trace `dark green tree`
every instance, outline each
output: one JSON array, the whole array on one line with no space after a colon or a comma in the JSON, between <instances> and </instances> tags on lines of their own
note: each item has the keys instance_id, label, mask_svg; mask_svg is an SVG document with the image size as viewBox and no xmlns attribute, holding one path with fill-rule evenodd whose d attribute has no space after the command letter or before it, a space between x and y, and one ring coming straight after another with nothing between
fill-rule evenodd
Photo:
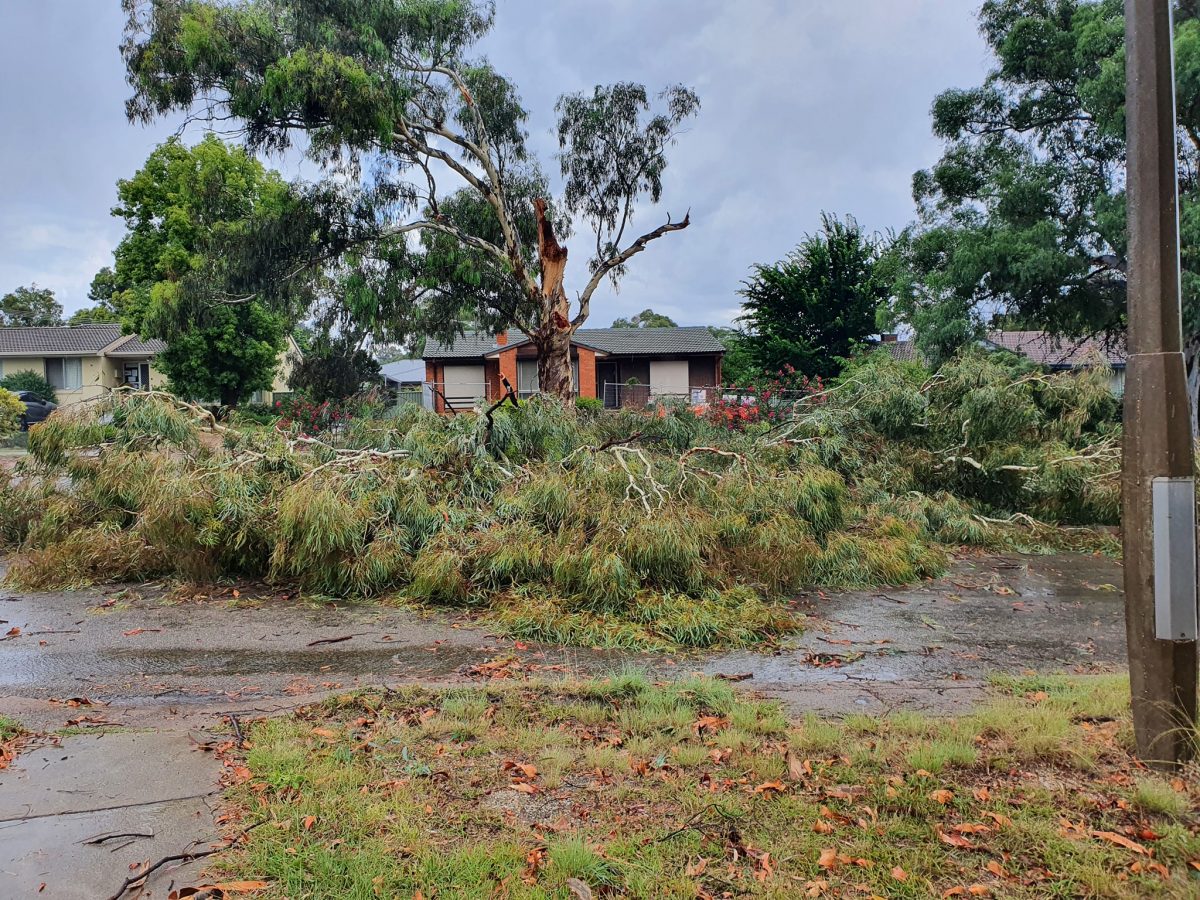
<instances>
[{"instance_id":1,"label":"dark green tree","mask_svg":"<svg viewBox=\"0 0 1200 900\"><path fill-rule=\"evenodd\" d=\"M115 274L111 267L105 266L94 277L90 287L88 297L94 304L76 311L68 318L68 324L75 325L93 323L119 323L122 316L112 300L116 290Z\"/></svg>"},{"instance_id":2,"label":"dark green tree","mask_svg":"<svg viewBox=\"0 0 1200 900\"><path fill-rule=\"evenodd\" d=\"M809 235L779 263L753 266L753 273L742 289L744 312L740 319L747 329L743 344L759 370L774 372L789 363L806 375L832 376L839 372L844 361L874 332L877 308L886 300L890 286L878 267L882 252L880 242L864 234L852 216L841 219L824 213L820 232Z\"/></svg>"},{"instance_id":3,"label":"dark green tree","mask_svg":"<svg viewBox=\"0 0 1200 900\"><path fill-rule=\"evenodd\" d=\"M521 329L538 350L541 389L569 401L572 393L569 337L588 319L592 295L606 279L616 284L628 262L654 240L688 226L687 216L631 238L627 235L639 200L660 201L667 153L681 124L698 110L696 94L683 87L670 87L656 104L641 84L619 84L561 98L556 109L564 192L553 205L526 144L526 113L515 87L484 60L470 56L493 22L494 6L469 0L323 0L123 0L129 19L122 49L134 94L126 107L131 120L148 121L173 111L217 117L229 128L240 122L251 149L280 149L301 137L311 155L333 175L353 174L361 161L370 157L375 169L362 191L342 176L316 190L312 222L290 219L297 260L277 269L288 277L310 277L316 267L356 272L364 290L346 293L351 302L376 304L373 321L390 326L392 342L418 334L454 334L461 325L444 310L461 311L464 297L475 303L478 319ZM555 210L589 225L596 238L588 276L573 310L564 283L567 253L555 234ZM426 239L416 248L403 238L416 231ZM287 257L276 240L275 260Z\"/></svg>"},{"instance_id":4,"label":"dark green tree","mask_svg":"<svg viewBox=\"0 0 1200 900\"><path fill-rule=\"evenodd\" d=\"M1125 60L1122 0L986 0L979 14L980 30L996 60L981 86L942 92L933 103L933 128L944 143L943 156L932 168L914 175L914 194L920 209L920 224L902 238L901 249L917 277L901 281L894 313L915 326L922 349L937 360L973 338L995 313L1064 336L1104 335L1115 339L1124 332L1126 300L1125 161ZM1200 26L1193 4L1178 4L1175 31L1178 102L1184 325L1193 395L1200 380L1200 202Z\"/></svg>"},{"instance_id":5,"label":"dark green tree","mask_svg":"<svg viewBox=\"0 0 1200 900\"><path fill-rule=\"evenodd\" d=\"M255 390L270 389L288 330L288 317L253 296L227 297L212 287L227 280L213 271L226 269L251 242L246 238L260 216L278 216L286 205L289 190L282 179L240 148L231 148L210 134L191 149L174 137L154 150L139 173L118 183L118 204L112 212L125 220L127 232L115 252L113 301L128 329L144 336L162 338L168 347L156 360L174 390L184 396L233 406L247 399Z\"/></svg>"},{"instance_id":6,"label":"dark green tree","mask_svg":"<svg viewBox=\"0 0 1200 900\"><path fill-rule=\"evenodd\" d=\"M628 318L617 318L610 327L617 328L677 327L677 323L668 316L657 313L648 308Z\"/></svg>"},{"instance_id":7,"label":"dark green tree","mask_svg":"<svg viewBox=\"0 0 1200 900\"><path fill-rule=\"evenodd\" d=\"M63 324L63 307L56 299L53 290L32 285L28 286L21 286L0 298L0 326L57 326Z\"/></svg>"},{"instance_id":8,"label":"dark green tree","mask_svg":"<svg viewBox=\"0 0 1200 900\"><path fill-rule=\"evenodd\" d=\"M337 401L352 397L363 389L364 385L378 383L381 368L379 362L361 346L361 337L350 335L332 335L324 334L316 337L308 351L294 363L288 384L292 390L302 393L314 402Z\"/></svg>"}]
</instances>

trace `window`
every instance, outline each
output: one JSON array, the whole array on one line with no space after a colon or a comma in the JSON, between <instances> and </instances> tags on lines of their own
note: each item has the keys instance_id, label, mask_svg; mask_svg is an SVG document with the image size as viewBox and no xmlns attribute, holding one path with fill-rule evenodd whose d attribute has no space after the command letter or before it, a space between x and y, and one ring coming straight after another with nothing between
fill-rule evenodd
<instances>
[{"instance_id":1,"label":"window","mask_svg":"<svg viewBox=\"0 0 1200 900\"><path fill-rule=\"evenodd\" d=\"M52 386L58 390L79 390L82 386L82 359L78 357L64 357L62 358L46 358L45 363L45 372L46 378Z\"/></svg>"}]
</instances>

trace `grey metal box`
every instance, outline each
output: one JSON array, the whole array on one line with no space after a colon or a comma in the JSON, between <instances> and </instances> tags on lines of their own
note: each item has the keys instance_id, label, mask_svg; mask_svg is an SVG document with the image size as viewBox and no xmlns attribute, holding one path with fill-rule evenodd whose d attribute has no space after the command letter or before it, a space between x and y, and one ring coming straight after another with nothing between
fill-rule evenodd
<instances>
[{"instance_id":1,"label":"grey metal box","mask_svg":"<svg viewBox=\"0 0 1200 900\"><path fill-rule=\"evenodd\" d=\"M1196 503L1194 479L1190 477L1158 477L1152 483L1153 548L1155 578L1154 587L1156 636L1160 640L1183 641L1195 640L1197 636L1197 560Z\"/></svg>"}]
</instances>

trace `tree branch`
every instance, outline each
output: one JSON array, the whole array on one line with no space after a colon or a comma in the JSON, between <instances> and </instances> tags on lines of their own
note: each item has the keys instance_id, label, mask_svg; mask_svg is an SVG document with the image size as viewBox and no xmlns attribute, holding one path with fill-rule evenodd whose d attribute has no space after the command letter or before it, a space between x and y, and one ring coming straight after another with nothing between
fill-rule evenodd
<instances>
[{"instance_id":1,"label":"tree branch","mask_svg":"<svg viewBox=\"0 0 1200 900\"><path fill-rule=\"evenodd\" d=\"M572 331L580 327L586 320L590 312L590 299L595 290L610 271L626 262L634 256L645 250L649 243L671 232L686 229L690 224L690 209L681 222L672 223L669 216L667 223L637 238L629 247L599 265L579 298L579 311L571 323Z\"/></svg>"}]
</instances>

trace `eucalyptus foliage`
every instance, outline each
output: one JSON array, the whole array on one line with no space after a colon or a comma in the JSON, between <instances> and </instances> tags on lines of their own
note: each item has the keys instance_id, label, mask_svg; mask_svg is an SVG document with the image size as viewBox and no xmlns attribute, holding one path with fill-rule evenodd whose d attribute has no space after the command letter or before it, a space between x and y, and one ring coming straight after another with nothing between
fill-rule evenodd
<instances>
[{"instance_id":1,"label":"eucalyptus foliage","mask_svg":"<svg viewBox=\"0 0 1200 900\"><path fill-rule=\"evenodd\" d=\"M328 178L296 192L301 206L264 223L225 276L268 298L283 284L346 277L352 289L343 298L358 324L383 341L404 342L421 333L453 339L465 315L487 328L518 327L538 345L541 388L564 399L570 396L569 338L589 317L591 296L606 278L615 286L629 261L653 240L687 226L686 216L632 238L632 222L640 200L660 201L668 147L700 104L691 89L674 85L655 98L641 84L623 83L562 97L557 105L562 195L551 203L548 181L526 143L527 112L514 85L473 49L493 24L494 6L465 0L253 0L235 4L211 0L123 0L129 19L122 48L133 92L126 109L131 120L147 122L176 111L241 129L251 150L282 150L299 140ZM573 311L563 282L567 251L557 242L576 218L593 232L595 250Z\"/></svg>"}]
</instances>

